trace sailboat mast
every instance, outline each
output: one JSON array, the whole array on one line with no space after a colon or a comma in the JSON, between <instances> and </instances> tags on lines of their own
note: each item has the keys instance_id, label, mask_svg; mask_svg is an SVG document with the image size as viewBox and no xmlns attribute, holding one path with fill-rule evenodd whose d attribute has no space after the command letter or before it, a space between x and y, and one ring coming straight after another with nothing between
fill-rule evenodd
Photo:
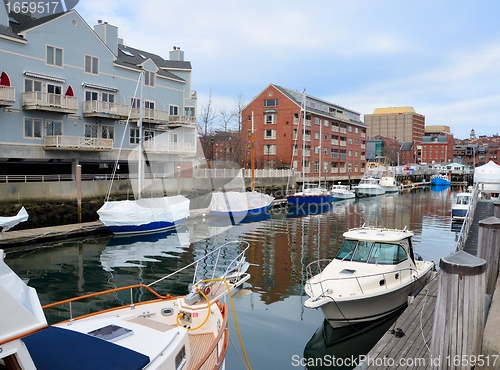
<instances>
[{"instance_id":1,"label":"sailboat mast","mask_svg":"<svg viewBox=\"0 0 500 370\"><path fill-rule=\"evenodd\" d=\"M255 145L254 124L254 113L252 110L251 123L251 128L252 126L251 135L251 190L254 191L255 187L255 149L254 145Z\"/></svg>"},{"instance_id":2,"label":"sailboat mast","mask_svg":"<svg viewBox=\"0 0 500 370\"><path fill-rule=\"evenodd\" d=\"M305 147L306 121L306 91L304 88L303 95L302 107L303 111L303 119L302 126L303 124L302 143L302 187L304 190L305 180L305 159L306 155L305 150L306 145Z\"/></svg>"},{"instance_id":3,"label":"sailboat mast","mask_svg":"<svg viewBox=\"0 0 500 370\"><path fill-rule=\"evenodd\" d=\"M140 74L140 89L139 108L138 131L139 129L138 137L139 143L138 166L138 200L142 197L144 169L143 166L143 141L142 122L144 105L143 104L143 91L144 73L143 69Z\"/></svg>"},{"instance_id":4,"label":"sailboat mast","mask_svg":"<svg viewBox=\"0 0 500 370\"><path fill-rule=\"evenodd\" d=\"M320 120L320 130L319 137L320 135L319 152L319 166L318 183L318 187L321 187L321 179L322 161L322 139L323 141L322 134L322 124Z\"/></svg>"}]
</instances>

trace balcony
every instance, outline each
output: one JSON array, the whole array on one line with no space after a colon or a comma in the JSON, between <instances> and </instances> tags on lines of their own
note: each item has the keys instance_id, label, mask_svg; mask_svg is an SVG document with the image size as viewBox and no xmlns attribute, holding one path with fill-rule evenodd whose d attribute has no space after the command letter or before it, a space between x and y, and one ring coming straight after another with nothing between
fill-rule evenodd
<instances>
[{"instance_id":1,"label":"balcony","mask_svg":"<svg viewBox=\"0 0 500 370\"><path fill-rule=\"evenodd\" d=\"M196 150L195 145L187 143L161 142L157 140L146 140L143 145L144 149L148 152L159 153L166 153L187 154L195 154Z\"/></svg>"},{"instance_id":2,"label":"balcony","mask_svg":"<svg viewBox=\"0 0 500 370\"><path fill-rule=\"evenodd\" d=\"M169 128L174 128L183 126L196 127L196 117L189 116L171 115L168 120L168 124Z\"/></svg>"},{"instance_id":3,"label":"balcony","mask_svg":"<svg viewBox=\"0 0 500 370\"><path fill-rule=\"evenodd\" d=\"M56 150L65 149L69 150L90 151L111 151L113 148L113 139L108 139L87 137L73 136L56 135L52 136L44 136L44 150Z\"/></svg>"},{"instance_id":4,"label":"balcony","mask_svg":"<svg viewBox=\"0 0 500 370\"><path fill-rule=\"evenodd\" d=\"M58 94L35 91L23 92L23 110L36 110L57 112L64 113L76 113L78 110L78 99L77 97Z\"/></svg>"},{"instance_id":5,"label":"balcony","mask_svg":"<svg viewBox=\"0 0 500 370\"><path fill-rule=\"evenodd\" d=\"M143 108L143 116L142 118L143 122L153 123L160 124L167 124L169 121L169 115L167 111L160 110L148 108ZM140 116L140 108L132 108L130 118L133 120L138 120Z\"/></svg>"},{"instance_id":6,"label":"balcony","mask_svg":"<svg viewBox=\"0 0 500 370\"><path fill-rule=\"evenodd\" d=\"M123 104L118 104L101 101L93 100L95 101L83 101L83 117L96 117L100 118L121 119L127 119L131 107Z\"/></svg>"},{"instance_id":7,"label":"balcony","mask_svg":"<svg viewBox=\"0 0 500 370\"><path fill-rule=\"evenodd\" d=\"M0 106L9 106L14 104L15 102L15 87L7 86L0 85Z\"/></svg>"}]
</instances>

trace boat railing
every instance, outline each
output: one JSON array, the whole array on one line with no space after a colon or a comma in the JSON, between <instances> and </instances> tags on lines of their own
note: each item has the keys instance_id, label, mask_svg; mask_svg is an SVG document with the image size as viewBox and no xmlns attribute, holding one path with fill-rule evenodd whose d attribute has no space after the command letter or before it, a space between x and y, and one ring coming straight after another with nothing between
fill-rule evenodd
<instances>
[{"instance_id":1,"label":"boat railing","mask_svg":"<svg viewBox=\"0 0 500 370\"><path fill-rule=\"evenodd\" d=\"M459 232L456 238L456 251L460 251L464 248L471 225L472 226L478 197L479 195L479 189L480 183L476 183L473 188L472 196L468 205L467 214L463 222Z\"/></svg>"},{"instance_id":2,"label":"boat railing","mask_svg":"<svg viewBox=\"0 0 500 370\"><path fill-rule=\"evenodd\" d=\"M129 306L134 307L137 302L134 299L134 291L140 289L144 289L159 299L173 299L169 294L161 295L151 287L167 279L177 278L180 273L186 269L194 267L193 285L197 280L196 278L200 265L207 266L211 260L215 259L215 263L211 270L210 275L198 280L198 283L205 279L214 279L217 272L224 271L222 274L216 277L224 278L229 274L233 272L237 274L242 272L245 253L249 247L249 243L245 241L228 241L190 264L176 271L149 284L137 284L114 288L84 295L52 303L42 306L44 310L69 304L69 317L65 320L74 321L76 316L80 319L85 317L92 316L95 312L88 312L84 314L74 314L75 309L74 304L90 298L109 295L115 295L120 292L129 290L130 298ZM244 247L228 264L220 263L222 252L230 248L241 248L242 245ZM115 308L108 308L109 312ZM88 310L87 305L84 309Z\"/></svg>"},{"instance_id":3,"label":"boat railing","mask_svg":"<svg viewBox=\"0 0 500 370\"><path fill-rule=\"evenodd\" d=\"M221 266L219 264L221 253L229 248L240 248L243 244L244 249L238 253L236 257L233 258L227 266L223 267L224 272L219 277L223 278L233 271L240 273L243 266L241 262L244 258L245 254L249 247L249 243L245 241L228 241L217 248L209 252L205 255L197 260L174 272L155 281L146 286L150 287L171 278L181 272L194 266L195 271L193 278L193 285L197 282L197 275L200 265L206 266L208 261L215 257L215 262L212 267L211 276L205 276L201 279L198 280L199 281L206 279L213 279L216 277L216 273L221 270Z\"/></svg>"},{"instance_id":4,"label":"boat railing","mask_svg":"<svg viewBox=\"0 0 500 370\"><path fill-rule=\"evenodd\" d=\"M385 286L388 290L387 278L388 276L399 275L398 281L400 285L405 283L404 279L402 279L403 273L407 272L411 277L415 271L416 272L415 268L405 268L372 274L357 276L351 276L331 278L319 279L319 281L311 282L311 279L318 274L318 268L320 268L319 273L323 271L322 265L328 261L332 260L323 259L321 260L315 261L307 265L306 269L307 283L311 292L313 291L313 286L320 286L321 293L315 297L320 297L329 292L331 286L329 283L329 288L325 288L323 283L330 282L340 282L355 281L362 295L368 287L363 282L364 278L369 280L369 286L373 287L374 278L380 277L379 285L380 287ZM349 274L349 271L345 272Z\"/></svg>"}]
</instances>

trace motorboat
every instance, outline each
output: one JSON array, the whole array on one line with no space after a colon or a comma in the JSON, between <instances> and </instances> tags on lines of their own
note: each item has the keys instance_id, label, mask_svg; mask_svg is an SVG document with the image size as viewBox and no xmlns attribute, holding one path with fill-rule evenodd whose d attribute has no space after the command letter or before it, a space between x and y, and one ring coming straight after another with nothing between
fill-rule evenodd
<instances>
[{"instance_id":1,"label":"motorboat","mask_svg":"<svg viewBox=\"0 0 500 370\"><path fill-rule=\"evenodd\" d=\"M29 216L25 208L23 206L15 216L8 216L0 217L0 227L2 232L5 232L16 226L18 224L22 222L24 222L28 220Z\"/></svg>"},{"instance_id":2,"label":"motorboat","mask_svg":"<svg viewBox=\"0 0 500 370\"><path fill-rule=\"evenodd\" d=\"M385 190L380 186L380 179L370 176L366 177L363 177L360 181L358 185L353 187L356 197L365 197L376 196L385 194Z\"/></svg>"},{"instance_id":3,"label":"motorboat","mask_svg":"<svg viewBox=\"0 0 500 370\"><path fill-rule=\"evenodd\" d=\"M337 201L342 200L355 198L355 194L352 190L351 191L349 186L345 185L341 185L340 181L339 184L335 185L332 186L331 191L333 201Z\"/></svg>"},{"instance_id":4,"label":"motorboat","mask_svg":"<svg viewBox=\"0 0 500 370\"><path fill-rule=\"evenodd\" d=\"M434 263L421 260L414 252L412 243L413 231L406 230L364 227L349 230L343 234L344 242L334 260L319 260L311 263L306 267L307 279L304 288L309 297L304 303L305 308L321 308L325 317L333 327L340 327L379 319L396 311L407 304L410 295L416 295L426 284L431 277L434 270Z\"/></svg>"},{"instance_id":5,"label":"motorboat","mask_svg":"<svg viewBox=\"0 0 500 370\"><path fill-rule=\"evenodd\" d=\"M211 215L218 217L229 217L236 223L269 213L274 197L266 194L255 191L245 192L232 191L228 192L220 192L213 192L212 195L211 201L208 208Z\"/></svg>"},{"instance_id":6,"label":"motorboat","mask_svg":"<svg viewBox=\"0 0 500 370\"><path fill-rule=\"evenodd\" d=\"M394 171L386 169L387 170L383 170L380 179L379 184L381 188L386 192L384 193L390 193L399 192L400 188L395 176Z\"/></svg>"},{"instance_id":7,"label":"motorboat","mask_svg":"<svg viewBox=\"0 0 500 370\"><path fill-rule=\"evenodd\" d=\"M430 181L430 185L439 186L449 186L451 183L449 178L448 175L444 174L434 174L433 176L432 174Z\"/></svg>"},{"instance_id":8,"label":"motorboat","mask_svg":"<svg viewBox=\"0 0 500 370\"><path fill-rule=\"evenodd\" d=\"M319 185L305 183L302 190L293 194L287 195L287 201L289 206L296 207L315 205L319 205L328 204L333 201L333 196L329 190Z\"/></svg>"},{"instance_id":9,"label":"motorboat","mask_svg":"<svg viewBox=\"0 0 500 370\"><path fill-rule=\"evenodd\" d=\"M470 192L459 192L456 196L455 202L452 207L451 212L453 221L464 220L466 219L470 208L473 201L473 194Z\"/></svg>"},{"instance_id":10,"label":"motorboat","mask_svg":"<svg viewBox=\"0 0 500 370\"><path fill-rule=\"evenodd\" d=\"M0 367L44 370L87 369L224 369L229 336L228 318L229 312L227 303L222 303L222 299L242 286L251 277L246 271L249 265L244 258L249 243L237 241L226 243L208 252L201 258L173 273L147 285L143 284L121 287L64 300L42 306L35 289L29 286L11 270L4 260L4 253L0 249L0 296L2 303L0 307ZM176 297L158 293L156 289L170 282L184 282L188 271L194 271L193 283L187 296ZM66 317L68 320L55 324L48 324L47 317ZM92 308L100 307L104 301L107 308L93 313ZM119 307L113 307L112 302L118 303Z\"/></svg>"}]
</instances>

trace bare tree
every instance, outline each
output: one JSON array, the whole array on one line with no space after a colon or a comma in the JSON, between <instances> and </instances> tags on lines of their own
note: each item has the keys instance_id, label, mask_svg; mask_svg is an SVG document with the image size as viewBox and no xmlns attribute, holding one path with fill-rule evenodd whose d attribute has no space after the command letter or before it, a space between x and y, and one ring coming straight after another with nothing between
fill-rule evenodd
<instances>
[{"instance_id":1,"label":"bare tree","mask_svg":"<svg viewBox=\"0 0 500 370\"><path fill-rule=\"evenodd\" d=\"M199 128L203 133L203 136L207 136L212 125L216 117L212 100L212 93L210 89L207 103L201 107L201 111L200 116L201 124Z\"/></svg>"},{"instance_id":2,"label":"bare tree","mask_svg":"<svg viewBox=\"0 0 500 370\"><path fill-rule=\"evenodd\" d=\"M221 120L223 132L227 132L230 125L238 114L234 111L228 111L222 103L218 113Z\"/></svg>"},{"instance_id":3,"label":"bare tree","mask_svg":"<svg viewBox=\"0 0 500 370\"><path fill-rule=\"evenodd\" d=\"M239 92L236 97L235 100L235 105L238 122L238 131L241 132L242 124L242 110L245 108L246 104L245 99L241 92Z\"/></svg>"}]
</instances>

